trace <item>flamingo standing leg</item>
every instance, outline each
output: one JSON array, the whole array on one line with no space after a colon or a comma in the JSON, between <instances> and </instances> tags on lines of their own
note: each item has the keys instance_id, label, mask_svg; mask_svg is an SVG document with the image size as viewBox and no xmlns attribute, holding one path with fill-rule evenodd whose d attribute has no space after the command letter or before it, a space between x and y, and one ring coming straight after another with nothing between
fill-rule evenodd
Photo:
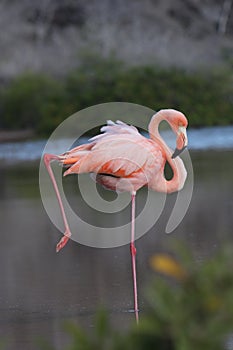
<instances>
[{"instance_id":1,"label":"flamingo standing leg","mask_svg":"<svg viewBox=\"0 0 233 350\"><path fill-rule=\"evenodd\" d=\"M136 248L134 243L135 241L135 207L136 193L134 190L131 195L132 210L131 215L131 239L130 248L131 252L132 268L133 279L134 295L134 308L136 321L138 324L139 318L138 311L138 304L137 285L136 266Z\"/></svg>"},{"instance_id":2,"label":"flamingo standing leg","mask_svg":"<svg viewBox=\"0 0 233 350\"><path fill-rule=\"evenodd\" d=\"M56 246L56 252L59 252L66 244L71 236L71 232L69 227L64 208L56 181L51 166L51 161L55 160L59 160L59 157L55 155L49 154L45 154L44 157L44 162L53 185L58 201L62 216L65 228L65 232L63 236Z\"/></svg>"}]
</instances>

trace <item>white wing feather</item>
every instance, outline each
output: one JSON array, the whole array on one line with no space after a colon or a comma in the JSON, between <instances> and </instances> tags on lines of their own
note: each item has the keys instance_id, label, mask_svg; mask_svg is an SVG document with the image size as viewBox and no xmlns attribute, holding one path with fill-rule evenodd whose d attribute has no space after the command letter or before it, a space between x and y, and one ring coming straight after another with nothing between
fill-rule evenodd
<instances>
[{"instance_id":1,"label":"white wing feather","mask_svg":"<svg viewBox=\"0 0 233 350\"><path fill-rule=\"evenodd\" d=\"M127 134L140 135L136 127L127 124L119 120L118 120L115 122L108 120L106 125L101 128L101 132L103 132L103 134L95 135L97 136L92 137L89 141L93 142L107 137L111 135L111 136L117 134Z\"/></svg>"}]
</instances>

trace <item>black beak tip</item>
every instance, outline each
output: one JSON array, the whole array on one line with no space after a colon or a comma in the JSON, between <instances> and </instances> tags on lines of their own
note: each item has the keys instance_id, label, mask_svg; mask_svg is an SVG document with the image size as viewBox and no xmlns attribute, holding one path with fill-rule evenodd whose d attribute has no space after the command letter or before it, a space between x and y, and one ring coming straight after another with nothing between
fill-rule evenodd
<instances>
[{"instance_id":1,"label":"black beak tip","mask_svg":"<svg viewBox=\"0 0 233 350\"><path fill-rule=\"evenodd\" d=\"M181 149L177 149L177 147L174 152L175 153L173 153L171 158L174 159L175 158L183 152L186 147L186 146Z\"/></svg>"}]
</instances>

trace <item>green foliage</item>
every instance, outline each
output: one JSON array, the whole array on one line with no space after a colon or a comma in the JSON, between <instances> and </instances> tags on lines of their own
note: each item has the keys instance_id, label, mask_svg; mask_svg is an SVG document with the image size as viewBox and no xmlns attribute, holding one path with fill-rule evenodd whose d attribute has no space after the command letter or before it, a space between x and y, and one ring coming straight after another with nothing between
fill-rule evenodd
<instances>
[{"instance_id":1,"label":"green foliage","mask_svg":"<svg viewBox=\"0 0 233 350\"><path fill-rule=\"evenodd\" d=\"M136 103L144 105L156 110L163 108L174 108L183 111L188 117L191 126L220 125L233 123L233 103L232 96L233 92L232 75L224 71L218 72L200 73L188 73L184 71L175 69L163 70L151 66L145 67L137 67L129 69L118 78L117 91L118 100Z\"/></svg>"},{"instance_id":2,"label":"green foliage","mask_svg":"<svg viewBox=\"0 0 233 350\"><path fill-rule=\"evenodd\" d=\"M156 275L153 283L149 289L147 295L149 305L144 314L140 315L139 325L134 324L127 333L119 334L110 326L106 314L102 311L97 316L95 328L92 334L88 334L72 323L65 328L71 337L69 346L66 350L145 350L159 349L164 350L220 350L225 348L227 338L233 331L233 297L232 247L228 247L216 256L203 263L195 263L191 257L186 253L180 256L178 261L167 255L160 254L158 259L154 259L152 266L159 274Z\"/></svg>"},{"instance_id":3,"label":"green foliage","mask_svg":"<svg viewBox=\"0 0 233 350\"><path fill-rule=\"evenodd\" d=\"M73 113L79 110L96 104L116 101L116 92L115 94L117 80L122 67L121 63L113 58L104 59L90 55L85 55L80 66L69 74L64 83L68 98L68 104L73 107Z\"/></svg>"},{"instance_id":4,"label":"green foliage","mask_svg":"<svg viewBox=\"0 0 233 350\"><path fill-rule=\"evenodd\" d=\"M181 350L208 349L215 350L223 349L228 335L232 333L233 329L233 302L232 298L233 288L233 275L231 267L232 251L232 247L222 251L219 255L202 264L197 265L190 261L183 262L186 272L186 276L175 285L168 280L162 278L151 287L148 298L150 303L150 310L142 326L146 329L152 328L154 335L162 335L172 340L174 349Z\"/></svg>"},{"instance_id":5,"label":"green foliage","mask_svg":"<svg viewBox=\"0 0 233 350\"><path fill-rule=\"evenodd\" d=\"M0 92L1 116L1 128L33 128L38 133L50 133L63 120L76 111L100 103L121 101L140 104L156 110L163 108L174 108L183 111L188 117L191 126L216 125L224 125L233 123L233 77L230 68L221 69L210 72L186 72L180 69L162 69L152 65L143 66L127 67L113 57L105 59L92 55L85 55L79 67L69 73L67 77L58 80L37 74L25 74L12 81L5 90Z\"/></svg>"},{"instance_id":6,"label":"green foliage","mask_svg":"<svg viewBox=\"0 0 233 350\"><path fill-rule=\"evenodd\" d=\"M64 91L61 83L45 76L29 73L18 77L1 93L2 107L2 125L3 127L15 129L32 128L39 132L51 132L56 124L58 124L62 119L65 112L64 103Z\"/></svg>"},{"instance_id":7,"label":"green foliage","mask_svg":"<svg viewBox=\"0 0 233 350\"><path fill-rule=\"evenodd\" d=\"M70 350L93 350L91 349L106 350L113 349L118 343L117 336L114 332L110 327L106 313L102 309L97 314L94 331L91 337L89 336L73 323L66 324L66 328L67 332L71 335L72 342L68 348Z\"/></svg>"}]
</instances>

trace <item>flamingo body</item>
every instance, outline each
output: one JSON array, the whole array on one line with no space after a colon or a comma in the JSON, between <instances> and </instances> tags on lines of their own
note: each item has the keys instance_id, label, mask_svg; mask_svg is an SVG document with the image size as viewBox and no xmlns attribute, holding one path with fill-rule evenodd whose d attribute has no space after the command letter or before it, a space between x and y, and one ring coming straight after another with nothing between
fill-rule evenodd
<instances>
[{"instance_id":1,"label":"flamingo body","mask_svg":"<svg viewBox=\"0 0 233 350\"><path fill-rule=\"evenodd\" d=\"M148 183L156 173L161 172L164 167L165 158L161 148L154 141L147 139L138 133L132 134L109 134L106 132L105 136L98 139L91 140L91 143L86 145L86 149L82 145L60 156L60 161L70 167L63 175L75 173L91 173L98 174L96 179L107 188L113 190L117 190L120 192L126 191L131 192L137 190ZM118 124L116 124L110 129L118 128Z\"/></svg>"}]
</instances>

